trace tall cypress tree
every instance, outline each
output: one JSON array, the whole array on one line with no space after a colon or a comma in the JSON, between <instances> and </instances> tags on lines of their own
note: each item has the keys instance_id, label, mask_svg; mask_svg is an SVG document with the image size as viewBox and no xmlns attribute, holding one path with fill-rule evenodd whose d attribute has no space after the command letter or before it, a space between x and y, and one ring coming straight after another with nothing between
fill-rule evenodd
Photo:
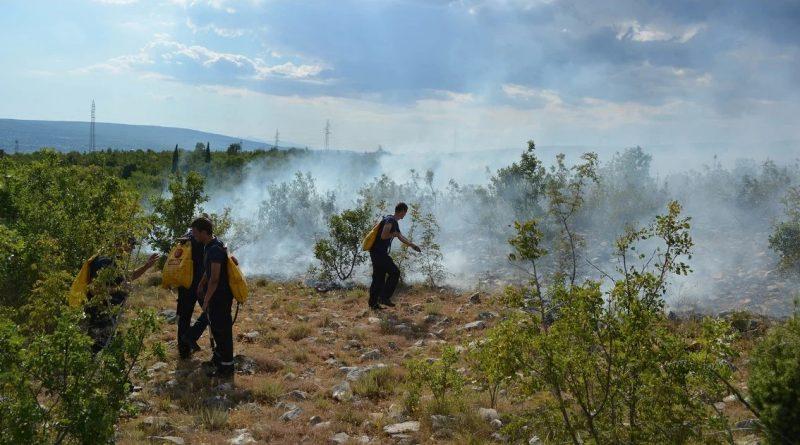
<instances>
[{"instance_id":1,"label":"tall cypress tree","mask_svg":"<svg viewBox=\"0 0 800 445\"><path fill-rule=\"evenodd\" d=\"M210 163L211 161L211 157L210 142L207 142L206 144L205 157L205 161L206 163Z\"/></svg>"},{"instance_id":2,"label":"tall cypress tree","mask_svg":"<svg viewBox=\"0 0 800 445\"><path fill-rule=\"evenodd\" d=\"M171 170L173 174L178 172L179 164L179 149L177 144L176 144L172 157L172 166Z\"/></svg>"}]
</instances>

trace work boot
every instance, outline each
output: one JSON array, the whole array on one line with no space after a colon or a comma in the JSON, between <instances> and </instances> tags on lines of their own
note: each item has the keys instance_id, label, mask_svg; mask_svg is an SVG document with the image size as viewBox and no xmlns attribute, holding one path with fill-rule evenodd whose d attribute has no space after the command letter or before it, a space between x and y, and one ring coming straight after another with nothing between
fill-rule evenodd
<instances>
[{"instance_id":1,"label":"work boot","mask_svg":"<svg viewBox=\"0 0 800 445\"><path fill-rule=\"evenodd\" d=\"M233 377L234 373L234 365L219 365L205 375L210 378L229 378Z\"/></svg>"}]
</instances>

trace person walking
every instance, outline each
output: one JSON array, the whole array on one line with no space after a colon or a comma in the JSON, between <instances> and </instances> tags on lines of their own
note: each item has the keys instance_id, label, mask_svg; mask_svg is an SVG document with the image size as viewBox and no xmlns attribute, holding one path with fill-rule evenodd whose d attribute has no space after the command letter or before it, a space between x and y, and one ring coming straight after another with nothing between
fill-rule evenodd
<instances>
[{"instance_id":1,"label":"person walking","mask_svg":"<svg viewBox=\"0 0 800 445\"><path fill-rule=\"evenodd\" d=\"M374 310L381 310L383 305L391 307L395 306L391 299L400 278L400 271L389 254L393 239L396 238L416 251L420 253L420 248L402 235L398 222L403 219L407 213L409 207L403 201L396 205L394 214L385 216L379 224L377 237L369 251L373 269L372 282L370 288L369 307Z\"/></svg>"},{"instance_id":2,"label":"person walking","mask_svg":"<svg viewBox=\"0 0 800 445\"><path fill-rule=\"evenodd\" d=\"M194 220L191 225L192 233L195 239L204 245L203 270L203 275L197 289L198 296L202 296L202 308L208 319L209 326L216 345L211 360L214 370L208 373L209 377L232 377L234 371L232 321L231 312L233 296L228 280L227 263L227 252L223 243L213 235L213 228L212 223L208 218L202 217Z\"/></svg>"},{"instance_id":3,"label":"person walking","mask_svg":"<svg viewBox=\"0 0 800 445\"><path fill-rule=\"evenodd\" d=\"M180 358L187 359L194 353L201 349L197 342L202 335L208 325L206 313L202 312L192 326L191 322L195 305L200 303L197 289L203 275L203 267L204 245L195 238L191 230L178 242L190 242L192 255L192 280L190 288L179 287L176 311L177 315L177 327L178 349Z\"/></svg>"}]
</instances>

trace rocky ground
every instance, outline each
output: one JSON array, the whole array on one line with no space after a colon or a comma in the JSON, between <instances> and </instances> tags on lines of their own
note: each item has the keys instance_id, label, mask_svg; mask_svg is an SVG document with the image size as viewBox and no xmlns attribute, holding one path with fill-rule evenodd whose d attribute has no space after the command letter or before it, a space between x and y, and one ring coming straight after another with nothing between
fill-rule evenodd
<instances>
[{"instance_id":1,"label":"rocky ground","mask_svg":"<svg viewBox=\"0 0 800 445\"><path fill-rule=\"evenodd\" d=\"M158 308L165 321L157 338L167 346L166 360L143 363L147 378L134 381L136 388L131 397L138 412L121 420L118 435L118 443L231 444L272 443L286 444L481 443L504 442L498 431L505 421L504 414L523 408L508 397L501 397L495 410L489 408L489 396L480 390L479 382L472 382L464 396L466 411L459 419L446 416L411 417L404 411L404 364L409 358L437 358L446 343L460 347L475 339L496 321L499 311L490 294L447 290L404 289L396 297L398 307L378 313L366 310L366 291L360 288L322 292L304 284L256 280L251 283L251 300L241 309L234 330L237 373L232 382L207 379L201 362L210 358L207 334L200 341L204 349L188 361L178 361L175 343L174 294L157 287L157 275L150 276L132 295L132 305ZM735 420L745 421L748 415L736 400L719 401ZM529 443L538 443L533 434ZM459 372L470 374L464 366Z\"/></svg>"}]
</instances>

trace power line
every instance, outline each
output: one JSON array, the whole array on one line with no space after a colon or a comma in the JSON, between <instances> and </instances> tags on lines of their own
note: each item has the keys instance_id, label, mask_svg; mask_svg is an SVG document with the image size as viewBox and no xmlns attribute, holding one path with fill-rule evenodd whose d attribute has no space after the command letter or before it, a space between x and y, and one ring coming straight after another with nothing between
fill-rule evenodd
<instances>
[{"instance_id":1,"label":"power line","mask_svg":"<svg viewBox=\"0 0 800 445\"><path fill-rule=\"evenodd\" d=\"M324 145L326 150L328 150L330 145L330 137L331 133L330 124L330 120L326 120L326 124L324 132Z\"/></svg>"},{"instance_id":2,"label":"power line","mask_svg":"<svg viewBox=\"0 0 800 445\"><path fill-rule=\"evenodd\" d=\"M91 105L91 112L90 135L90 149L93 153L96 147L95 142L95 102L93 98Z\"/></svg>"}]
</instances>

